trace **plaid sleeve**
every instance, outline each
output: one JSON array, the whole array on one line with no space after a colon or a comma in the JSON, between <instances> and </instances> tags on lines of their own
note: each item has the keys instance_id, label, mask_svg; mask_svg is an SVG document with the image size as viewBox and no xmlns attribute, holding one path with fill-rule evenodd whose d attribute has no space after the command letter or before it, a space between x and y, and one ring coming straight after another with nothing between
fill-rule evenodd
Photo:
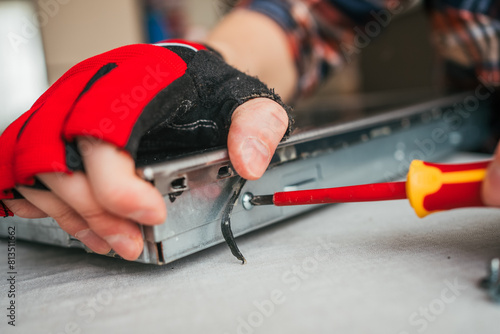
<instances>
[{"instance_id":1,"label":"plaid sleeve","mask_svg":"<svg viewBox=\"0 0 500 334\"><path fill-rule=\"evenodd\" d=\"M428 1L430 5L430 15L433 28L433 41L442 57L455 67L469 70L474 78L469 78L470 81L479 81L486 85L493 86L499 88L500 82L500 1L496 0L443 0L441 1Z\"/></svg>"},{"instance_id":2,"label":"plaid sleeve","mask_svg":"<svg viewBox=\"0 0 500 334\"><path fill-rule=\"evenodd\" d=\"M291 52L294 58L299 75L297 87L297 95L307 95L323 80L331 73L343 65L350 62L364 48L388 25L393 17L403 11L416 1L408 0L318 0L314 1L282 0L244 0L239 2L238 7L245 8L267 15L279 24L287 34Z\"/></svg>"},{"instance_id":3,"label":"plaid sleeve","mask_svg":"<svg viewBox=\"0 0 500 334\"><path fill-rule=\"evenodd\" d=\"M287 32L290 47L299 75L296 95L307 95L331 72L349 62L367 46L390 22L393 17L419 1L413 0L242 0L238 6L265 14L277 22ZM464 82L463 86L467 86L466 81L475 82L480 81L485 85L500 87L500 0L425 0L433 27L433 39L438 51L448 64L449 74L458 68L458 72L467 74L460 77Z\"/></svg>"}]
</instances>

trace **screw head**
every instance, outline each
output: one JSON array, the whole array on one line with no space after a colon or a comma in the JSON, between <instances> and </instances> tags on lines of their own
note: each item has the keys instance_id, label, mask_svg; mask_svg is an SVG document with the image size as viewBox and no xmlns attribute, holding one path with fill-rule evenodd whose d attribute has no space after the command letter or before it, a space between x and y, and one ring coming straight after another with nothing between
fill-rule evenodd
<instances>
[{"instance_id":1,"label":"screw head","mask_svg":"<svg viewBox=\"0 0 500 334\"><path fill-rule=\"evenodd\" d=\"M242 200L242 204L243 208L247 210L251 210L254 206L251 202L251 201L253 198L254 197L252 193L248 192L244 194L243 193Z\"/></svg>"}]
</instances>

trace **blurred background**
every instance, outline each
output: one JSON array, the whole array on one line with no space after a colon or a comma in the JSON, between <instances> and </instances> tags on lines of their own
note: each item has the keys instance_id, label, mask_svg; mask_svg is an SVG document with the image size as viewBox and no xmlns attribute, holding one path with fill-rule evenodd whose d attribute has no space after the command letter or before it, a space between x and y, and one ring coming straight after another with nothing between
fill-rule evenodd
<instances>
[{"instance_id":1,"label":"blurred background","mask_svg":"<svg viewBox=\"0 0 500 334\"><path fill-rule=\"evenodd\" d=\"M0 0L0 130L21 113L28 109L38 96L72 66L82 60L94 55L125 44L154 42L164 39L178 37L201 41L208 31L223 15L227 1L217 0L23 0ZM342 103L343 97L361 93L365 96L378 96L386 94L387 98L395 99L434 89L439 81L440 72L429 42L429 27L423 8L416 6L409 11L393 20L386 30L363 50L361 56L333 76L314 97L299 104L298 109L306 111L333 103Z\"/></svg>"}]
</instances>

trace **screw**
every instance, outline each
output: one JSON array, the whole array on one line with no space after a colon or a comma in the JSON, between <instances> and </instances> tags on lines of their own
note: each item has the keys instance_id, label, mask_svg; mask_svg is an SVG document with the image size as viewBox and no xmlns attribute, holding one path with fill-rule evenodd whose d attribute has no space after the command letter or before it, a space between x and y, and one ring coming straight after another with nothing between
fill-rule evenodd
<instances>
[{"instance_id":1,"label":"screw","mask_svg":"<svg viewBox=\"0 0 500 334\"><path fill-rule=\"evenodd\" d=\"M490 296L496 302L500 303L500 258L495 258L491 260L489 268L489 272L488 276L481 280L480 285L485 289L487 289Z\"/></svg>"},{"instance_id":2,"label":"screw","mask_svg":"<svg viewBox=\"0 0 500 334\"><path fill-rule=\"evenodd\" d=\"M242 196L242 204L243 208L247 210L251 210L254 206L251 202L251 201L253 198L254 197L252 193L248 192Z\"/></svg>"},{"instance_id":3,"label":"screw","mask_svg":"<svg viewBox=\"0 0 500 334\"><path fill-rule=\"evenodd\" d=\"M489 272L488 276L481 280L481 286L486 289L490 289L491 288L495 285L499 283L499 278L500 262L499 258L495 258L491 260L491 261L489 269Z\"/></svg>"}]
</instances>

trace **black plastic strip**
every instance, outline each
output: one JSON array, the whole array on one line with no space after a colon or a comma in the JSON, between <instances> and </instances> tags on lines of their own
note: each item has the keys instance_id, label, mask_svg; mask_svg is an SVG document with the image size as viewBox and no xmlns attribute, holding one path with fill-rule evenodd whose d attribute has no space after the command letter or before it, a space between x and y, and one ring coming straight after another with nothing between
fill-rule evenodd
<instances>
[{"instance_id":1,"label":"black plastic strip","mask_svg":"<svg viewBox=\"0 0 500 334\"><path fill-rule=\"evenodd\" d=\"M237 183L233 186L234 192L227 204L222 215L221 226L222 233L225 240L233 255L244 264L246 263L246 260L239 249L234 238L231 228L231 224L230 217L234 207L238 200L242 189L247 180L242 178L236 182Z\"/></svg>"}]
</instances>

